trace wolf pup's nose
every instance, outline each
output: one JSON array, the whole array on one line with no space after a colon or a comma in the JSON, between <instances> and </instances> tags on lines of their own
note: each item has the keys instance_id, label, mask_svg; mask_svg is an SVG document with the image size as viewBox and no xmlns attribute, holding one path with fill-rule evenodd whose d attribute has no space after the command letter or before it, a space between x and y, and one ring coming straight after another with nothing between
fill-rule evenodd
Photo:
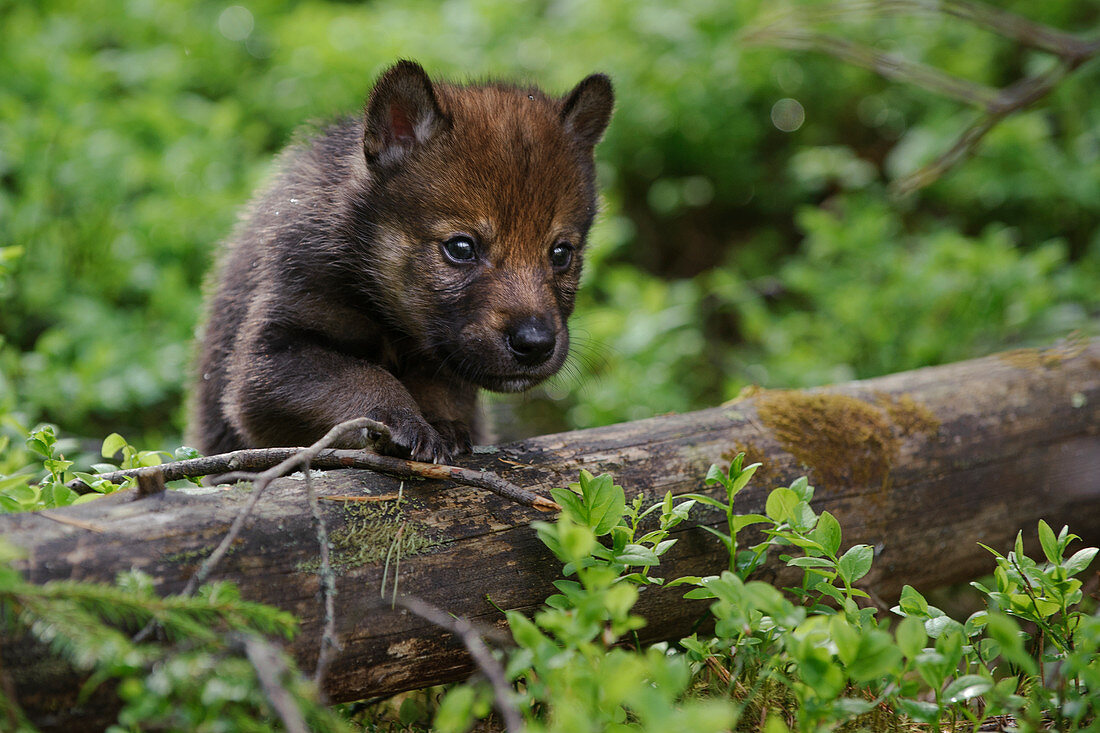
<instances>
[{"instance_id":1,"label":"wolf pup's nose","mask_svg":"<svg viewBox=\"0 0 1100 733\"><path fill-rule=\"evenodd\" d=\"M526 319L513 323L506 335L507 345L517 361L524 366L530 367L537 366L545 362L553 352L556 341L556 335L552 326L536 316L532 316Z\"/></svg>"}]
</instances>

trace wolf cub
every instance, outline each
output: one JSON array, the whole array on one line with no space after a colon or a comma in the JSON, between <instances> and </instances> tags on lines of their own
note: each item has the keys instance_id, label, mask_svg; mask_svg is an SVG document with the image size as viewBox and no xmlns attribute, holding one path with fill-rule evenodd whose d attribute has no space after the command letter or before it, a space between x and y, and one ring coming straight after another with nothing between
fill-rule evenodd
<instances>
[{"instance_id":1,"label":"wolf cub","mask_svg":"<svg viewBox=\"0 0 1100 733\"><path fill-rule=\"evenodd\" d=\"M420 65L403 60L384 72L371 91L363 115L338 122L283 152L275 181L251 203L212 277L190 429L193 442L206 454L252 447L309 445L338 422L366 415L389 426L392 436L387 453L438 462L469 450L478 433L477 389L511 392L525 390L555 373L566 359L569 341L566 321L573 310L584 247L596 208L593 150L607 126L613 107L612 85L606 75L591 74L561 99L532 88L499 83L461 85L431 81Z\"/></svg>"}]
</instances>

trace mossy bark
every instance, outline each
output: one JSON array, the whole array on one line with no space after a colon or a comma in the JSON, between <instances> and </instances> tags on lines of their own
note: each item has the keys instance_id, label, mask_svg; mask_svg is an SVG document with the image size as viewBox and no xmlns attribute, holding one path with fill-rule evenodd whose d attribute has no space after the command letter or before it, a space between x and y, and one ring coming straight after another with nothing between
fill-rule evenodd
<instances>
[{"instance_id":1,"label":"mossy bark","mask_svg":"<svg viewBox=\"0 0 1100 733\"><path fill-rule=\"evenodd\" d=\"M887 601L906 583L925 589L971 578L991 569L990 557L976 542L1007 550L1019 528L1032 537L1038 518L1073 530L1094 544L1100 537L1100 340L1046 349L1027 359L1018 352L810 391L758 392L742 400L698 412L535 438L468 456L462 464L500 473L512 482L540 493L575 480L578 469L613 473L631 496L700 491L707 467L745 449L768 470L737 498L742 512L761 512L768 489L807 473L816 487L815 508L836 514L844 529L845 546L862 542L876 547L875 567L862 584ZM324 686L335 701L363 698L458 679L470 672L470 660L450 635L392 607L380 591L387 568L386 594L391 594L398 563L399 590L489 627L505 623L497 608L532 610L552 591L560 566L527 525L538 513L482 491L438 481L405 482L363 471L328 471L313 478L328 520L338 566L337 627L343 648L331 667ZM178 592L228 527L248 490L237 488L191 495L175 491L136 501L118 495L52 514L76 519L99 532L31 514L0 517L0 533L28 554L21 568L34 583L66 578L110 581L118 571L137 567L153 576L161 593ZM273 483L235 547L213 576L236 581L247 598L284 607L302 618L302 631L291 647L306 670L315 663L323 614L317 575L317 547L301 479L286 478ZM10 643L1 654L30 712L66 709L57 696L78 686L58 683L65 669ZM649 621L641 640L675 639L689 633L704 606L681 600L682 589L644 591L638 609ZM660 570L663 577L718 573L727 563L716 539L696 528L684 528ZM369 493L390 498L370 509L353 508L347 497ZM785 572L773 562L764 574L783 582ZM700 513L698 521L719 526L721 515Z\"/></svg>"}]
</instances>

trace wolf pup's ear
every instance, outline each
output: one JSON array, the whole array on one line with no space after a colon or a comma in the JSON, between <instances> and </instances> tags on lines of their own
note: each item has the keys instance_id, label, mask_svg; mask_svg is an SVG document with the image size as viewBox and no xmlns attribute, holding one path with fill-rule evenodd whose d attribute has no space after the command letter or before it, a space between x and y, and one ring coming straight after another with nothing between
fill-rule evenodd
<instances>
[{"instance_id":1,"label":"wolf pup's ear","mask_svg":"<svg viewBox=\"0 0 1100 733\"><path fill-rule=\"evenodd\" d=\"M383 166L391 165L400 161L414 147L422 144L447 127L449 122L439 107L430 79L420 64L403 59L387 70L379 79L372 90L366 103L364 135L364 151L368 161Z\"/></svg>"},{"instance_id":2,"label":"wolf pup's ear","mask_svg":"<svg viewBox=\"0 0 1100 733\"><path fill-rule=\"evenodd\" d=\"M614 103L614 94L610 78L603 74L594 74L585 78L562 100L561 119L567 131L584 146L593 147L600 141L609 121Z\"/></svg>"}]
</instances>

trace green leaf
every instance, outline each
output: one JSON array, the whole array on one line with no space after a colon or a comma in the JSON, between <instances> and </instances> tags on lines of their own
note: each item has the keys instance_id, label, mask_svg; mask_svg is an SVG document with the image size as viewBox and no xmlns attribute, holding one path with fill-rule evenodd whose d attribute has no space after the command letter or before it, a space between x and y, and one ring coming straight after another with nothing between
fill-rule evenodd
<instances>
[{"instance_id":1,"label":"green leaf","mask_svg":"<svg viewBox=\"0 0 1100 733\"><path fill-rule=\"evenodd\" d=\"M550 491L552 497L557 503L563 507L563 512L576 522L583 523L586 521L586 516L583 506L583 501L577 494L568 489L556 488L552 488Z\"/></svg>"},{"instance_id":2,"label":"green leaf","mask_svg":"<svg viewBox=\"0 0 1100 733\"><path fill-rule=\"evenodd\" d=\"M791 515L790 522L793 528L799 531L806 532L817 522L817 516L813 511L808 503L804 501L799 501L794 508Z\"/></svg>"},{"instance_id":3,"label":"green leaf","mask_svg":"<svg viewBox=\"0 0 1100 733\"><path fill-rule=\"evenodd\" d=\"M925 621L925 629L929 636L933 638L940 638L944 635L955 631L960 637L965 635L963 624L945 615L941 615L930 618Z\"/></svg>"},{"instance_id":4,"label":"green leaf","mask_svg":"<svg viewBox=\"0 0 1100 733\"><path fill-rule=\"evenodd\" d=\"M658 565L660 561L658 557L653 550L644 546L635 544L627 544L622 553L617 554L614 559L618 562L628 565L643 566L649 566Z\"/></svg>"},{"instance_id":5,"label":"green leaf","mask_svg":"<svg viewBox=\"0 0 1100 733\"><path fill-rule=\"evenodd\" d=\"M759 514L745 514L743 515L736 515L733 517L732 528L735 533L739 531L743 528L754 524L769 523L772 521L767 517Z\"/></svg>"},{"instance_id":6,"label":"green leaf","mask_svg":"<svg viewBox=\"0 0 1100 733\"><path fill-rule=\"evenodd\" d=\"M730 536L712 527L705 525L699 525L700 528L717 537L728 547L730 546L731 540Z\"/></svg>"},{"instance_id":7,"label":"green leaf","mask_svg":"<svg viewBox=\"0 0 1100 733\"><path fill-rule=\"evenodd\" d=\"M868 682L888 675L901 665L902 653L894 643L892 638L887 632L877 629L865 629L859 637L859 646L854 660L848 667L848 672L852 679L863 682Z\"/></svg>"},{"instance_id":8,"label":"green leaf","mask_svg":"<svg viewBox=\"0 0 1100 733\"><path fill-rule=\"evenodd\" d=\"M898 698L897 702L902 711L907 716L917 722L928 724L937 723L939 719L940 711L939 707L933 702L916 700L907 698Z\"/></svg>"},{"instance_id":9,"label":"green leaf","mask_svg":"<svg viewBox=\"0 0 1100 733\"><path fill-rule=\"evenodd\" d=\"M681 495L679 498L685 498L693 500L703 504L717 508L723 511L727 510L728 505L722 502L709 496L693 493Z\"/></svg>"},{"instance_id":10,"label":"green leaf","mask_svg":"<svg viewBox=\"0 0 1100 733\"><path fill-rule=\"evenodd\" d=\"M56 507L62 507L71 505L81 496L61 483L50 483L43 492L48 506Z\"/></svg>"},{"instance_id":11,"label":"green leaf","mask_svg":"<svg viewBox=\"0 0 1100 733\"><path fill-rule=\"evenodd\" d=\"M800 501L810 502L814 494L814 488L808 484L808 480L806 476L802 476L797 479L790 485L790 489L794 491Z\"/></svg>"},{"instance_id":12,"label":"green leaf","mask_svg":"<svg viewBox=\"0 0 1100 733\"><path fill-rule=\"evenodd\" d=\"M955 703L966 701L984 694L993 688L993 682L988 678L973 674L959 677L949 684L942 695L950 702Z\"/></svg>"},{"instance_id":13,"label":"green leaf","mask_svg":"<svg viewBox=\"0 0 1100 733\"><path fill-rule=\"evenodd\" d=\"M1086 569L1092 562L1100 548L1091 547L1080 550L1065 561L1063 567L1068 575L1071 576L1079 573Z\"/></svg>"},{"instance_id":14,"label":"green leaf","mask_svg":"<svg viewBox=\"0 0 1100 733\"><path fill-rule=\"evenodd\" d=\"M981 610L973 613L969 616L964 624L964 633L968 638L972 638L980 633L987 623L989 615L987 611Z\"/></svg>"},{"instance_id":15,"label":"green leaf","mask_svg":"<svg viewBox=\"0 0 1100 733\"><path fill-rule=\"evenodd\" d=\"M832 598L839 603L844 603L845 597L842 592L829 582L822 582L813 587L815 591L825 596Z\"/></svg>"},{"instance_id":16,"label":"green leaf","mask_svg":"<svg viewBox=\"0 0 1100 733\"><path fill-rule=\"evenodd\" d=\"M1015 621L1001 613L991 613L986 626L986 635L1000 644L1002 657L1008 661L1018 666L1029 674L1035 674L1038 668L1036 662L1026 650L1024 643L1024 636Z\"/></svg>"},{"instance_id":17,"label":"green leaf","mask_svg":"<svg viewBox=\"0 0 1100 733\"><path fill-rule=\"evenodd\" d=\"M989 552L999 559L1004 559L1003 555L993 548L980 542L976 543L981 547Z\"/></svg>"},{"instance_id":18,"label":"green leaf","mask_svg":"<svg viewBox=\"0 0 1100 733\"><path fill-rule=\"evenodd\" d=\"M836 564L833 560L826 558L805 556L807 557L798 557L788 560L787 565L790 566L807 568L814 567L819 567L835 568Z\"/></svg>"},{"instance_id":19,"label":"green leaf","mask_svg":"<svg viewBox=\"0 0 1100 733\"><path fill-rule=\"evenodd\" d=\"M710 599L717 598L717 594L713 591L704 587L702 588L695 588L685 593L683 597L686 599Z\"/></svg>"},{"instance_id":20,"label":"green leaf","mask_svg":"<svg viewBox=\"0 0 1100 733\"><path fill-rule=\"evenodd\" d=\"M5 490L5 496L23 506L28 507L32 506L38 502L41 496L41 490L39 486L20 483Z\"/></svg>"},{"instance_id":21,"label":"green leaf","mask_svg":"<svg viewBox=\"0 0 1100 733\"><path fill-rule=\"evenodd\" d=\"M753 607L762 611L771 616L777 616L785 612L790 605L781 592L774 586L769 583L758 581L751 581L744 584L741 590L744 597Z\"/></svg>"},{"instance_id":22,"label":"green leaf","mask_svg":"<svg viewBox=\"0 0 1100 733\"><path fill-rule=\"evenodd\" d=\"M757 470L763 464L759 463L755 463L742 469L734 480L729 488L729 496L731 499L745 487Z\"/></svg>"},{"instance_id":23,"label":"green leaf","mask_svg":"<svg viewBox=\"0 0 1100 733\"><path fill-rule=\"evenodd\" d=\"M1053 564L1058 564L1060 560L1058 549L1058 541L1052 529L1044 520L1040 519L1038 523L1038 534L1043 552L1049 562Z\"/></svg>"},{"instance_id":24,"label":"green leaf","mask_svg":"<svg viewBox=\"0 0 1100 733\"><path fill-rule=\"evenodd\" d=\"M677 578L667 583L665 587L672 587L677 585L690 584L699 584L701 580L701 576L682 576L684 577Z\"/></svg>"},{"instance_id":25,"label":"green leaf","mask_svg":"<svg viewBox=\"0 0 1100 733\"><path fill-rule=\"evenodd\" d=\"M15 513L23 511L23 506L16 500L4 494L0 494L0 511L11 513Z\"/></svg>"},{"instance_id":26,"label":"green leaf","mask_svg":"<svg viewBox=\"0 0 1100 733\"><path fill-rule=\"evenodd\" d=\"M7 476L0 476L0 492L4 492L20 486L27 486L32 479L31 475L26 473L18 474Z\"/></svg>"},{"instance_id":27,"label":"green leaf","mask_svg":"<svg viewBox=\"0 0 1100 733\"><path fill-rule=\"evenodd\" d=\"M43 457L48 458L51 456L52 452L49 446L41 440L32 437L27 439L25 442L26 446L32 451Z\"/></svg>"},{"instance_id":28,"label":"green leaf","mask_svg":"<svg viewBox=\"0 0 1100 733\"><path fill-rule=\"evenodd\" d=\"M111 459L128 445L125 439L117 433L112 433L104 439L101 449L101 455L105 458Z\"/></svg>"},{"instance_id":29,"label":"green leaf","mask_svg":"<svg viewBox=\"0 0 1100 733\"><path fill-rule=\"evenodd\" d=\"M475 688L470 685L460 685L451 688L440 702L433 722L432 729L441 733L465 733L473 724L473 710L475 699Z\"/></svg>"},{"instance_id":30,"label":"green leaf","mask_svg":"<svg viewBox=\"0 0 1100 733\"><path fill-rule=\"evenodd\" d=\"M829 619L829 629L837 650L837 656L846 667L855 662L860 649L860 633L852 627L842 614L836 614Z\"/></svg>"},{"instance_id":31,"label":"green leaf","mask_svg":"<svg viewBox=\"0 0 1100 733\"><path fill-rule=\"evenodd\" d=\"M829 555L835 556L841 546L842 532L839 522L831 513L825 511L819 516L817 525L809 536L819 543Z\"/></svg>"},{"instance_id":32,"label":"green leaf","mask_svg":"<svg viewBox=\"0 0 1100 733\"><path fill-rule=\"evenodd\" d=\"M659 557L669 550L679 540L675 539L668 539L660 542L653 548L654 554Z\"/></svg>"},{"instance_id":33,"label":"green leaf","mask_svg":"<svg viewBox=\"0 0 1100 733\"><path fill-rule=\"evenodd\" d=\"M896 633L897 644L906 658L913 659L923 651L927 638L923 622L918 618L909 616L902 619L897 628Z\"/></svg>"},{"instance_id":34,"label":"green leaf","mask_svg":"<svg viewBox=\"0 0 1100 733\"><path fill-rule=\"evenodd\" d=\"M540 631L534 623L519 611L506 611L506 617L513 637L516 643L522 647L533 650L549 642L548 638Z\"/></svg>"},{"instance_id":35,"label":"green leaf","mask_svg":"<svg viewBox=\"0 0 1100 733\"><path fill-rule=\"evenodd\" d=\"M158 451L142 451L137 453L136 460L137 467L151 467L161 465L163 462L162 453Z\"/></svg>"},{"instance_id":36,"label":"green leaf","mask_svg":"<svg viewBox=\"0 0 1100 733\"><path fill-rule=\"evenodd\" d=\"M860 544L850 548L838 561L838 571L849 583L853 583L866 575L872 566L874 551L871 546Z\"/></svg>"},{"instance_id":37,"label":"green leaf","mask_svg":"<svg viewBox=\"0 0 1100 733\"><path fill-rule=\"evenodd\" d=\"M706 485L720 484L728 489L730 485L730 480L724 470L717 464L711 464L704 480Z\"/></svg>"},{"instance_id":38,"label":"green leaf","mask_svg":"<svg viewBox=\"0 0 1100 733\"><path fill-rule=\"evenodd\" d=\"M625 494L621 486L614 485L612 477L608 474L602 474L586 483L582 478L582 491L589 514L588 523L597 537L609 533L612 527L616 525L621 521L625 507Z\"/></svg>"},{"instance_id":39,"label":"green leaf","mask_svg":"<svg viewBox=\"0 0 1100 733\"><path fill-rule=\"evenodd\" d=\"M900 597L899 604L901 609L905 614L926 617L929 615L929 606L927 600L917 591L911 585L904 585Z\"/></svg>"},{"instance_id":40,"label":"green leaf","mask_svg":"<svg viewBox=\"0 0 1100 733\"><path fill-rule=\"evenodd\" d=\"M834 709L846 716L853 716L861 715L870 711L876 706L874 701L860 698L842 697L833 701L832 706Z\"/></svg>"},{"instance_id":41,"label":"green leaf","mask_svg":"<svg viewBox=\"0 0 1100 733\"><path fill-rule=\"evenodd\" d=\"M175 449L172 455L173 459L177 461L196 459L202 457L202 454L195 448L188 446L180 446Z\"/></svg>"},{"instance_id":42,"label":"green leaf","mask_svg":"<svg viewBox=\"0 0 1100 733\"><path fill-rule=\"evenodd\" d=\"M792 489L779 487L773 490L766 501L766 515L776 522L788 521L792 518L795 508L801 499Z\"/></svg>"}]
</instances>

